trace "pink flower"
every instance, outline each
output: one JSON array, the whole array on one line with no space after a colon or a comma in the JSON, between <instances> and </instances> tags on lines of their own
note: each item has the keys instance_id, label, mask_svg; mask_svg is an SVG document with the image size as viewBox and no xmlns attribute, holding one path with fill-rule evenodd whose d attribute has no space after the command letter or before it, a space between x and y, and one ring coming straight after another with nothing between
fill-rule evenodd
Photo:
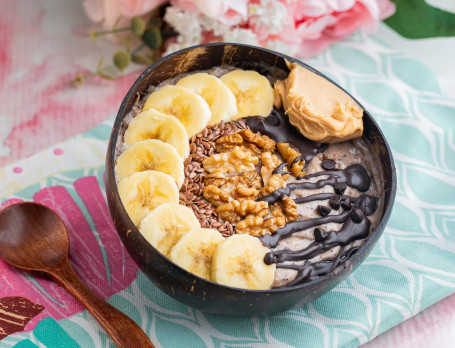
<instances>
[{"instance_id":1,"label":"pink flower","mask_svg":"<svg viewBox=\"0 0 455 348\"><path fill-rule=\"evenodd\" d=\"M374 32L379 21L393 14L396 6L389 0L309 0L290 2L283 0L280 6L285 6L287 11L287 18L291 19L284 23L280 32L264 34L264 26L261 27L261 44L266 45L269 40L279 40L295 48L295 53L300 57L307 57L319 53L333 43L348 36L359 29L363 30L368 33ZM254 3L264 6L276 6L276 2L265 0L255 0ZM257 26L251 25L252 29L259 32Z\"/></svg>"},{"instance_id":2,"label":"pink flower","mask_svg":"<svg viewBox=\"0 0 455 348\"><path fill-rule=\"evenodd\" d=\"M90 20L94 22L102 22L104 28L111 29L118 18L129 19L136 16L140 16L146 14L155 8L165 3L167 0L84 0L83 5L85 11Z\"/></svg>"},{"instance_id":3,"label":"pink flower","mask_svg":"<svg viewBox=\"0 0 455 348\"><path fill-rule=\"evenodd\" d=\"M233 26L240 24L247 19L248 5L248 0L172 0L171 3L173 6L182 10L196 13L200 13L217 20L226 25Z\"/></svg>"},{"instance_id":4,"label":"pink flower","mask_svg":"<svg viewBox=\"0 0 455 348\"><path fill-rule=\"evenodd\" d=\"M174 50L204 42L224 40L256 44L304 58L319 53L333 43L348 36L361 28L367 33L375 31L379 21L395 13L395 5L389 0L219 0L170 0L170 6L167 10L164 19L177 33L177 37L166 42L166 54ZM96 22L102 21L105 28L110 28L119 16L125 19L145 14L167 1L164 0L84 0L84 8L91 19Z\"/></svg>"}]
</instances>

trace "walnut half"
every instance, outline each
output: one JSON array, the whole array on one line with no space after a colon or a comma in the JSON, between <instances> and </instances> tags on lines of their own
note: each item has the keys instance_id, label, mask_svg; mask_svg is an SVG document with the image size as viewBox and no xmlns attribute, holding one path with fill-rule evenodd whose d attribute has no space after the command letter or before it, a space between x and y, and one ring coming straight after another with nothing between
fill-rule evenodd
<instances>
[{"instance_id":1,"label":"walnut half","mask_svg":"<svg viewBox=\"0 0 455 348\"><path fill-rule=\"evenodd\" d=\"M271 206L271 215L277 217L281 217L285 219L286 223L294 221L298 218L297 204L294 200L288 197L284 197L283 199L276 203Z\"/></svg>"},{"instance_id":2,"label":"walnut half","mask_svg":"<svg viewBox=\"0 0 455 348\"><path fill-rule=\"evenodd\" d=\"M256 147L260 149L259 151L261 152L266 151L274 151L275 149L276 144L274 140L265 135L260 135L251 131L250 129L245 129L235 133L242 137L244 141L256 146Z\"/></svg>"},{"instance_id":3,"label":"walnut half","mask_svg":"<svg viewBox=\"0 0 455 348\"><path fill-rule=\"evenodd\" d=\"M207 185L209 186L205 186L203 193L204 198L214 206L216 207L228 202L232 199L231 198L228 193L213 185Z\"/></svg>"},{"instance_id":4,"label":"walnut half","mask_svg":"<svg viewBox=\"0 0 455 348\"><path fill-rule=\"evenodd\" d=\"M240 221L242 217L246 216L250 214L257 215L268 214L268 203L263 201L243 200L234 200L232 201L221 205L216 208L216 212L220 214L221 218L232 223Z\"/></svg>"},{"instance_id":5,"label":"walnut half","mask_svg":"<svg viewBox=\"0 0 455 348\"><path fill-rule=\"evenodd\" d=\"M242 150L239 146L235 146L232 152L219 153L204 159L202 163L205 170L210 173L223 173L221 174L230 173L238 173L246 171L251 171L255 169L255 166L259 161L258 157L252 155L251 152Z\"/></svg>"},{"instance_id":6,"label":"walnut half","mask_svg":"<svg viewBox=\"0 0 455 348\"><path fill-rule=\"evenodd\" d=\"M285 219L282 217L271 217L264 219L258 216L256 216L249 218L245 219L237 223L236 228L236 233L243 234L249 234L255 236L261 236L265 234L272 234L279 228L285 225Z\"/></svg>"},{"instance_id":7,"label":"walnut half","mask_svg":"<svg viewBox=\"0 0 455 348\"><path fill-rule=\"evenodd\" d=\"M216 151L219 152L217 153L230 151L234 149L234 147L239 146L243 144L243 138L237 133L233 133L235 134L231 134L223 136L216 140L215 145Z\"/></svg>"}]
</instances>

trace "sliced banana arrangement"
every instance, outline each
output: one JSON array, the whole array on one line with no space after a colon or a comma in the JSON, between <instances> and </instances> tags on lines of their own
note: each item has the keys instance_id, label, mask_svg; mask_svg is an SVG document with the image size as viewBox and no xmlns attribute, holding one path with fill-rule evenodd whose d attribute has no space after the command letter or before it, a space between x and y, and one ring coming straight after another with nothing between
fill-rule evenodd
<instances>
[{"instance_id":1,"label":"sliced banana arrangement","mask_svg":"<svg viewBox=\"0 0 455 348\"><path fill-rule=\"evenodd\" d=\"M186 130L189 138L190 137L203 130L211 119L211 112L208 104L201 96L182 86L174 86L170 85L159 89L150 94L143 107L143 111L155 109L163 113L175 116L182 124Z\"/></svg>"},{"instance_id":2,"label":"sliced banana arrangement","mask_svg":"<svg viewBox=\"0 0 455 348\"><path fill-rule=\"evenodd\" d=\"M235 95L231 91L220 79L212 75L205 73L197 73L195 74L189 75L179 80L176 85L185 87L199 95L208 103L211 113L211 118L208 124L216 124L222 121L229 121L238 113L237 108L237 104Z\"/></svg>"},{"instance_id":3,"label":"sliced banana arrangement","mask_svg":"<svg viewBox=\"0 0 455 348\"><path fill-rule=\"evenodd\" d=\"M234 119L250 116L261 116L265 117L271 114L273 106L274 94L270 83L266 77L253 70L234 70L220 77L220 80L232 91L236 98L238 112Z\"/></svg>"},{"instance_id":4,"label":"sliced banana arrangement","mask_svg":"<svg viewBox=\"0 0 455 348\"><path fill-rule=\"evenodd\" d=\"M189 156L189 144L187 140L188 136L186 131L181 122L174 116L164 114L154 109L149 110L141 113L134 118L133 118L124 134L124 140L127 145L132 145L138 142L150 139L156 139L169 144L172 145L183 160Z\"/></svg>"},{"instance_id":5,"label":"sliced banana arrangement","mask_svg":"<svg viewBox=\"0 0 455 348\"><path fill-rule=\"evenodd\" d=\"M165 256L168 256L170 250L180 239L184 235L191 230L200 228L199 222L191 209L176 203L165 203L152 210L141 222L139 226L139 230L148 241Z\"/></svg>"},{"instance_id":6,"label":"sliced banana arrangement","mask_svg":"<svg viewBox=\"0 0 455 348\"><path fill-rule=\"evenodd\" d=\"M164 203L179 203L179 192L175 181L170 175L151 170L134 173L118 182L118 189L121 200L126 211L135 225L138 226L143 218L155 208Z\"/></svg>"},{"instance_id":7,"label":"sliced banana arrangement","mask_svg":"<svg viewBox=\"0 0 455 348\"><path fill-rule=\"evenodd\" d=\"M222 244L225 240L218 231L213 229L197 228L186 233L171 249L169 255L170 260L188 271L208 280L212 280L212 259L215 251L221 242Z\"/></svg>"},{"instance_id":8,"label":"sliced banana arrangement","mask_svg":"<svg viewBox=\"0 0 455 348\"><path fill-rule=\"evenodd\" d=\"M169 175L174 178L178 188L182 186L184 180L183 163L181 158L173 146L159 140L149 139L134 144L125 150L117 159L116 168L117 173L120 180L129 176L134 173L149 170L158 171Z\"/></svg>"},{"instance_id":9,"label":"sliced banana arrangement","mask_svg":"<svg viewBox=\"0 0 455 348\"><path fill-rule=\"evenodd\" d=\"M249 116L269 116L273 107L273 89L268 79L255 71L236 69L219 77L205 72L199 72L185 76L172 85L166 85L155 90L146 97L140 113L131 119L123 135L124 151L117 157L115 168L119 194L124 207L133 222L141 233L153 247L175 264L199 277L225 285L240 288L263 290L270 288L274 279L275 265L265 265L264 256L270 250L257 238L246 234L233 235L226 238L216 229L201 228L200 218L191 208L179 204L179 189L183 187L191 192L185 183L184 162L190 154L190 140L208 126Z\"/></svg>"},{"instance_id":10,"label":"sliced banana arrangement","mask_svg":"<svg viewBox=\"0 0 455 348\"><path fill-rule=\"evenodd\" d=\"M275 269L275 264L267 265L264 262L264 258L269 249L262 245L259 239L247 234L238 234L225 239L216 249L213 256L211 275L214 281L221 284L239 288L244 288L258 290L264 290L270 288L274 279Z\"/></svg>"}]
</instances>

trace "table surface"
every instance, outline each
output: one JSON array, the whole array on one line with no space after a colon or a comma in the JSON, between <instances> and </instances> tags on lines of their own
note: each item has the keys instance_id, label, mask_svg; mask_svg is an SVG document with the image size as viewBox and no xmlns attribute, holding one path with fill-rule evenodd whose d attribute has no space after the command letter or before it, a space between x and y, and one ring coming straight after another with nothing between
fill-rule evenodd
<instances>
[{"instance_id":1,"label":"table surface","mask_svg":"<svg viewBox=\"0 0 455 348\"><path fill-rule=\"evenodd\" d=\"M0 106L0 167L25 157L93 127L117 111L123 97L144 67L134 66L123 76L114 81L93 78L81 86L71 86L67 83L77 72L93 70L103 53L108 58L118 47L104 40L94 42L80 35L90 25L79 2L67 0L61 1L41 1L24 0L19 2L0 2L0 67ZM364 345L370 348L397 346L402 347L451 347L455 338L455 293ZM442 90L455 98L455 66L449 63L455 61L455 38L411 41L402 39L384 25L380 25L378 35L392 44L424 62L438 74Z\"/></svg>"}]
</instances>

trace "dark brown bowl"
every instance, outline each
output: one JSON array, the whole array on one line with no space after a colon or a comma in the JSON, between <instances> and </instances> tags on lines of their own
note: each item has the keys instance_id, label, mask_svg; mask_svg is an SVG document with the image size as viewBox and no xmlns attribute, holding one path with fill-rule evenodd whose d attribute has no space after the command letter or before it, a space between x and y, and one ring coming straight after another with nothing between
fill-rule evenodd
<instances>
[{"instance_id":1,"label":"dark brown bowl","mask_svg":"<svg viewBox=\"0 0 455 348\"><path fill-rule=\"evenodd\" d=\"M383 232L391 212L396 192L396 179L394 163L390 149L379 127L368 112L364 111L364 137L371 141L383 168L385 200L381 221L364 245L352 256L333 271L313 282L292 287L267 290L244 290L221 285L198 277L177 266L159 252L145 239L134 225L125 210L120 199L114 175L114 165L116 144L123 119L133 106L137 92L144 94L149 86L157 84L180 73L207 69L225 64L244 69L252 69L265 74L277 69L288 72L285 60L297 63L333 82L322 74L300 61L279 53L256 47L237 44L215 43L186 49L167 56L145 70L129 90L120 107L113 128L107 152L105 177L108 203L115 227L125 247L138 266L157 287L176 300L206 312L227 315L246 316L281 312L310 302L329 291L349 275L368 255Z\"/></svg>"}]
</instances>

